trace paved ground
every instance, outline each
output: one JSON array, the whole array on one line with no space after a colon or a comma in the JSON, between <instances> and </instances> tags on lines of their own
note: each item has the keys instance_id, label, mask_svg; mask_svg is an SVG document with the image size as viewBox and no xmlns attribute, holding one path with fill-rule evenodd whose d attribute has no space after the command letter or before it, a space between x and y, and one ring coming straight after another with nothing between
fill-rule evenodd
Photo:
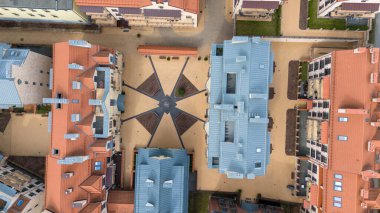
<instances>
[{"instance_id":1,"label":"paved ground","mask_svg":"<svg viewBox=\"0 0 380 213\"><path fill-rule=\"evenodd\" d=\"M50 136L47 131L48 127L47 126L48 121L47 117L43 117L38 114L25 114L22 116L17 116L14 114L12 114L11 119L3 135L0 132L0 151L4 153L9 155L20 156L47 156L50 144Z\"/></svg>"},{"instance_id":2,"label":"paved ground","mask_svg":"<svg viewBox=\"0 0 380 213\"><path fill-rule=\"evenodd\" d=\"M285 187L289 184L294 184L290 174L294 170L295 157L285 155L286 110L295 106L298 101L290 101L287 96L288 63L292 60L308 59L310 55L310 48L317 45L312 43L273 43L273 47L277 66L272 86L277 94L270 100L269 111L274 123L271 135L271 141L274 148L266 176L251 180L231 180L213 170L207 168L205 152L206 151L205 134L202 122L198 121L194 124L182 135L183 145L189 150L194 151L194 169L198 171L198 190L217 190L234 192L242 188L242 198L254 198L258 192L265 197L290 201L300 201L300 199L291 196L291 192ZM206 0L206 6L201 16L199 29L193 30L181 30L161 29L137 31L133 30L127 33L122 33L120 29L106 28L99 34L26 31L8 31L4 30L0 32L0 41L12 43L35 44L49 44L70 39L84 39L90 42L120 49L125 55L126 69L123 76L124 82L135 89L154 73L146 58L137 54L136 47L141 44L176 45L198 47L200 56L208 56L211 43L218 42L232 38L232 24L230 18L225 16L231 9L229 0L227 6L223 0ZM0 142L0 150L11 153L17 147L19 154L44 155L48 152L49 141L46 118L34 118L32 123L30 116L23 116L12 128L13 140L12 146ZM319 36L350 38L362 38L364 33L354 32L319 31L315 30L302 31L298 29L299 4L300 0L290 0L283 6L282 25L282 34L286 36ZM123 124L121 131L123 139L122 148L126 152L125 186L130 185L132 167L133 151L136 147L145 147L152 136L135 118ZM126 88L126 110L121 119L126 119L157 107L159 101L144 95L130 88ZM172 120L168 114L164 113L155 135L152 140L152 146L169 147L180 147L179 139ZM204 90L209 65L207 61L199 61L195 58L189 61L188 67L194 67L183 73L198 90ZM177 108L197 117L203 119L207 107L205 92L177 102ZM162 61L163 69L156 72L162 82L164 94L170 94L179 75L179 69L173 61L167 63ZM333 44L318 44L330 47ZM34 126L25 131L27 125ZM33 138L34 136L43 138L41 139ZM141 37L136 37L139 32ZM23 143L19 146L18 141Z\"/></svg>"}]
</instances>

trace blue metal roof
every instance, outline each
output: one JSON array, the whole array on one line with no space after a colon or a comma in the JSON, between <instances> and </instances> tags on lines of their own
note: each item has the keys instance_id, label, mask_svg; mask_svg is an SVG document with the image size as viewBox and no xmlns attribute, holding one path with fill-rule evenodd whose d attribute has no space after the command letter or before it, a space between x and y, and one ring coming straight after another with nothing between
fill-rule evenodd
<instances>
[{"instance_id":1,"label":"blue metal roof","mask_svg":"<svg viewBox=\"0 0 380 213\"><path fill-rule=\"evenodd\" d=\"M135 213L143 213L150 212L154 213L163 212L175 212L188 213L188 190L189 168L189 157L185 149L139 149L136 162L136 172L135 181L136 185L135 190Z\"/></svg>"},{"instance_id":2,"label":"blue metal roof","mask_svg":"<svg viewBox=\"0 0 380 213\"><path fill-rule=\"evenodd\" d=\"M18 192L14 189L0 182L0 191L6 194L11 197L15 196L17 193Z\"/></svg>"},{"instance_id":3,"label":"blue metal roof","mask_svg":"<svg viewBox=\"0 0 380 213\"><path fill-rule=\"evenodd\" d=\"M14 106L18 107L22 106L21 100L18 93L16 86L16 79L13 78L12 73L12 65L22 65L28 55L29 51L28 49L13 49L9 44L0 43L0 91L4 91L0 93L0 109L5 109Z\"/></svg>"},{"instance_id":4,"label":"blue metal roof","mask_svg":"<svg viewBox=\"0 0 380 213\"><path fill-rule=\"evenodd\" d=\"M209 99L210 109L209 107L208 156L208 168L218 168L220 173L225 173L230 178L236 178L240 179L245 178L253 179L257 176L265 175L266 169L269 162L270 148L270 139L268 131L268 109L269 85L272 81L273 77L273 55L270 42L263 41L259 38L239 37L235 37L231 40L227 40L222 44L213 44L211 54L210 86Z\"/></svg>"},{"instance_id":5,"label":"blue metal roof","mask_svg":"<svg viewBox=\"0 0 380 213\"><path fill-rule=\"evenodd\" d=\"M104 92L101 103L101 106L103 114L103 133L101 134L94 134L94 137L99 138L105 138L109 137L109 122L110 118L109 117L109 113L105 102L106 102L110 90L111 84L111 71L109 67L96 67L96 70L99 71L104 71L105 75L104 84Z\"/></svg>"}]
</instances>

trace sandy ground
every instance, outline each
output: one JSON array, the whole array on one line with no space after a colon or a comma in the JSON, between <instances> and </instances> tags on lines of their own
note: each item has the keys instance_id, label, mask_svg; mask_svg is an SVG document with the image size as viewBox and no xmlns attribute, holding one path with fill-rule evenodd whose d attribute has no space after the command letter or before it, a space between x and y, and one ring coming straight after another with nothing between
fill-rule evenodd
<instances>
[{"instance_id":1,"label":"sandy ground","mask_svg":"<svg viewBox=\"0 0 380 213\"><path fill-rule=\"evenodd\" d=\"M285 155L285 135L286 109L295 107L296 101L289 101L286 96L287 84L287 68L289 60L296 60L309 57L311 43L273 43L277 67L274 78L273 86L276 93L274 99L270 101L270 114L274 119L274 124L271 140L274 148L266 176L258 177L254 180L237 180L227 179L225 175L218 174L217 170L211 170L207 168L205 152L206 150L205 135L202 122L197 122L182 136L185 146L190 151L194 151L194 167L198 172L198 190L209 190L234 191L242 189L242 198L254 198L258 192L267 197L289 201L300 201L300 199L292 196L286 185L294 183L290 176L295 167L295 159ZM17 31L1 30L0 35L0 41L12 43L35 44L50 44L71 39L85 39L92 43L120 49L125 55L126 69L122 79L132 86L138 87L152 72L151 68L146 64L146 58L137 54L136 47L141 44L172 45L198 47L200 56L204 57L209 54L211 44L215 42L220 43L224 40L231 38L233 26L229 15L226 19L225 13L229 14L230 7L221 0L206 0L206 7L201 15L200 26L194 30L183 29L179 30L165 29L146 30L140 31L133 30L127 33L115 28L104 28L100 34L92 34L46 31ZM0 150L17 155L31 155L42 156L47 154L50 138L47 132L47 119L32 115L25 115L12 121L5 135L1 135ZM358 38L362 38L362 33L341 31L324 31L312 30L302 31L298 29L299 0L290 0L283 6L282 25L282 33L286 36L304 36ZM121 130L123 141L121 146L125 153L125 186L130 185L133 154L133 150L137 147L145 147L150 135L135 118L124 123ZM157 102L126 88L126 111L122 118L129 117L155 107ZM178 107L202 119L207 107L203 92L196 96L178 103ZM197 69L185 71L185 75L189 78L198 89L203 89L208 70L208 62L202 61L193 65ZM172 126L171 119L164 118L154 139L159 142L165 142L167 147L174 145L175 140ZM181 69L174 66L177 71L168 72L172 67L158 72L164 73L161 78L169 80ZM167 89L173 87L172 82L165 83ZM166 66L171 66L176 63L172 61ZM2 141L13 140L12 144ZM137 33L141 33L141 38L137 38Z\"/></svg>"},{"instance_id":2,"label":"sandy ground","mask_svg":"<svg viewBox=\"0 0 380 213\"><path fill-rule=\"evenodd\" d=\"M160 80L165 95L171 95L171 94L185 64L186 58L187 57L179 57L179 60L172 60L168 61L165 59L161 59L160 60L158 56L152 56L152 58L158 77Z\"/></svg>"},{"instance_id":3,"label":"sandy ground","mask_svg":"<svg viewBox=\"0 0 380 213\"><path fill-rule=\"evenodd\" d=\"M1 152L9 155L24 156L44 156L48 154L50 142L50 134L47 133L48 127L48 121L47 117L43 117L38 114L25 114L22 116L17 116L13 113L11 119L4 134L0 134L0 148Z\"/></svg>"},{"instance_id":4,"label":"sandy ground","mask_svg":"<svg viewBox=\"0 0 380 213\"><path fill-rule=\"evenodd\" d=\"M208 75L208 71L209 65L208 61L201 60L197 60L197 56L189 58L188 63L184 66L187 57L181 57L177 60L168 61L152 55L152 60L165 93L170 95L174 88L176 82L180 75L182 69L184 68L183 73L199 90L204 90ZM131 174L133 166L133 159L131 158L134 147L146 147L151 136L139 122L135 119L131 119L124 123L122 131L123 142L121 148L126 151L125 160L126 167L124 173L125 177L124 186L130 186L131 182ZM181 148L180 140L176 132L174 124L170 115L164 114L150 145L150 147L169 148ZM157 107L158 102L151 98L126 87L126 110L122 117L128 118ZM152 74L151 67L151 62L143 56L135 56L132 58L136 61L132 63L126 63L126 69L123 79L131 79L133 75L138 77L139 83L131 82L136 87ZM199 118L204 119L205 112L207 107L207 101L204 91L189 98L177 102L177 107ZM198 131L193 138L186 136L186 139L193 141L199 141L196 135L201 135L204 139L203 122L197 121L196 125L202 127L201 130L192 128L187 131ZM190 150L193 150L191 143ZM137 62L140 66L135 66Z\"/></svg>"},{"instance_id":5,"label":"sandy ground","mask_svg":"<svg viewBox=\"0 0 380 213\"><path fill-rule=\"evenodd\" d=\"M271 160L267 170L267 175L263 177L258 177L254 180L237 180L227 179L225 175L219 174L217 170L207 168L207 161L205 153L206 149L204 126L203 122L197 121L182 137L185 146L190 152L194 152L194 168L198 173L198 190L225 191L233 192L243 188L242 198L254 198L259 193L266 197L288 201L301 202L299 198L292 196L290 191L286 186L295 182L291 178L291 174L295 168L295 157L285 155L286 110L295 106L299 102L288 100L287 95L288 64L290 60L309 59L312 47L330 47L337 44L290 43L273 43L273 47L277 67L274 76L273 84L270 86L275 88L275 96L270 102L269 111L274 120L274 125L271 135L271 142L274 150L271 155ZM134 146L140 147L145 145L150 136L142 126L134 119L127 122L122 130L123 138L123 147L127 152L126 158L125 185L130 186L130 176L132 165L132 151ZM152 141L151 147L175 148L179 148L179 140L174 128L173 122L169 116L165 114ZM205 91L192 97L179 101L177 107L204 120L205 111L207 106ZM200 90L204 89L205 82L207 81L208 63L201 61L193 60L191 65L185 69L184 73ZM154 62L157 70L163 73L159 75L161 84L165 87L167 83L172 89L174 80L178 77L178 69L172 68L164 70L160 70L173 63L154 58ZM177 67L182 68L182 63L178 63ZM144 95L136 93L136 97ZM147 68L145 72L151 72ZM143 73L142 76L150 76ZM124 75L129 75L127 71ZM133 100L128 103L134 103ZM140 70L135 70L140 73Z\"/></svg>"}]
</instances>

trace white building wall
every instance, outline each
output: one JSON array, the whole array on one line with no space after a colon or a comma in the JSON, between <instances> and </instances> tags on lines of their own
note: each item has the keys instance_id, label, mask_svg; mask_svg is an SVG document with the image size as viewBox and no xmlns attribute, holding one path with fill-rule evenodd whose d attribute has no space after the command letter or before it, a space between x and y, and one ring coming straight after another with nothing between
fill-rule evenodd
<instances>
[{"instance_id":1,"label":"white building wall","mask_svg":"<svg viewBox=\"0 0 380 213\"><path fill-rule=\"evenodd\" d=\"M38 9L22 8L0 7L0 20L26 20L30 21L49 22L75 23L79 24L82 23L86 23L87 19L75 11L71 10L65 10L43 9Z\"/></svg>"},{"instance_id":2,"label":"white building wall","mask_svg":"<svg viewBox=\"0 0 380 213\"><path fill-rule=\"evenodd\" d=\"M51 96L51 92L49 89L49 77L50 69L52 66L52 58L36 53L30 51L24 63L20 66L12 65L12 75L14 79L16 87L23 105L30 104L42 104L42 98Z\"/></svg>"}]
</instances>

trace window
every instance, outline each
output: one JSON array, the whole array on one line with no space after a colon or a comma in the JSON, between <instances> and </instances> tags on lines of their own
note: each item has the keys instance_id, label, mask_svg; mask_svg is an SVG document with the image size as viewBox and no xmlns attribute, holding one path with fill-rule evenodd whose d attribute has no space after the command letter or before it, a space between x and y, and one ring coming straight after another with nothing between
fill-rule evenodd
<instances>
[{"instance_id":1,"label":"window","mask_svg":"<svg viewBox=\"0 0 380 213\"><path fill-rule=\"evenodd\" d=\"M261 167L261 162L256 162L255 164L255 168L258 169L262 168Z\"/></svg>"},{"instance_id":2,"label":"window","mask_svg":"<svg viewBox=\"0 0 380 213\"><path fill-rule=\"evenodd\" d=\"M43 86L43 83L40 83L40 86Z\"/></svg>"},{"instance_id":3,"label":"window","mask_svg":"<svg viewBox=\"0 0 380 213\"><path fill-rule=\"evenodd\" d=\"M343 141L347 141L348 139L348 137L343 135L339 135L338 138L338 140Z\"/></svg>"},{"instance_id":4,"label":"window","mask_svg":"<svg viewBox=\"0 0 380 213\"><path fill-rule=\"evenodd\" d=\"M52 152L53 155L59 155L59 150L57 149L53 149Z\"/></svg>"},{"instance_id":5,"label":"window","mask_svg":"<svg viewBox=\"0 0 380 213\"><path fill-rule=\"evenodd\" d=\"M43 73L43 70L40 70L40 73Z\"/></svg>"},{"instance_id":6,"label":"window","mask_svg":"<svg viewBox=\"0 0 380 213\"><path fill-rule=\"evenodd\" d=\"M340 181L334 181L334 190L337 191L342 191L342 182Z\"/></svg>"},{"instance_id":7,"label":"window","mask_svg":"<svg viewBox=\"0 0 380 213\"><path fill-rule=\"evenodd\" d=\"M256 151L257 153L261 153L262 149L260 148L256 148Z\"/></svg>"},{"instance_id":8,"label":"window","mask_svg":"<svg viewBox=\"0 0 380 213\"><path fill-rule=\"evenodd\" d=\"M18 79L17 82L19 85L22 84L22 80L20 79Z\"/></svg>"},{"instance_id":9,"label":"window","mask_svg":"<svg viewBox=\"0 0 380 213\"><path fill-rule=\"evenodd\" d=\"M346 117L338 117L338 121L341 122L348 122L348 118Z\"/></svg>"},{"instance_id":10,"label":"window","mask_svg":"<svg viewBox=\"0 0 380 213\"><path fill-rule=\"evenodd\" d=\"M102 166L102 162L98 161L97 162L96 160L94 168L96 172L97 171L101 170Z\"/></svg>"},{"instance_id":11,"label":"window","mask_svg":"<svg viewBox=\"0 0 380 213\"><path fill-rule=\"evenodd\" d=\"M333 203L334 207L336 207L341 208L342 204L342 199L343 198L339 197L334 196L333 198L334 204Z\"/></svg>"},{"instance_id":12,"label":"window","mask_svg":"<svg viewBox=\"0 0 380 213\"><path fill-rule=\"evenodd\" d=\"M79 103L79 99L72 99L72 103Z\"/></svg>"},{"instance_id":13,"label":"window","mask_svg":"<svg viewBox=\"0 0 380 213\"><path fill-rule=\"evenodd\" d=\"M35 196L35 193L31 192L27 195L29 195L31 197Z\"/></svg>"},{"instance_id":14,"label":"window","mask_svg":"<svg viewBox=\"0 0 380 213\"><path fill-rule=\"evenodd\" d=\"M45 17L45 15L39 14L37 14L41 17Z\"/></svg>"},{"instance_id":15,"label":"window","mask_svg":"<svg viewBox=\"0 0 380 213\"><path fill-rule=\"evenodd\" d=\"M34 14L30 13L28 13L28 15L34 17L32 16L36 16Z\"/></svg>"},{"instance_id":16,"label":"window","mask_svg":"<svg viewBox=\"0 0 380 213\"><path fill-rule=\"evenodd\" d=\"M233 143L234 141L234 134L235 122L233 121L226 121L225 124L225 142L229 142Z\"/></svg>"},{"instance_id":17,"label":"window","mask_svg":"<svg viewBox=\"0 0 380 213\"><path fill-rule=\"evenodd\" d=\"M12 13L13 15L18 16L20 15L16 13Z\"/></svg>"},{"instance_id":18,"label":"window","mask_svg":"<svg viewBox=\"0 0 380 213\"><path fill-rule=\"evenodd\" d=\"M212 157L212 165L215 166L219 165L219 157Z\"/></svg>"},{"instance_id":19,"label":"window","mask_svg":"<svg viewBox=\"0 0 380 213\"><path fill-rule=\"evenodd\" d=\"M4 8L1 9L8 11L10 9Z\"/></svg>"},{"instance_id":20,"label":"window","mask_svg":"<svg viewBox=\"0 0 380 213\"><path fill-rule=\"evenodd\" d=\"M31 83L34 85L36 85L36 82Z\"/></svg>"},{"instance_id":21,"label":"window","mask_svg":"<svg viewBox=\"0 0 380 213\"><path fill-rule=\"evenodd\" d=\"M110 99L110 106L115 106L116 104L116 100L114 99Z\"/></svg>"},{"instance_id":22,"label":"window","mask_svg":"<svg viewBox=\"0 0 380 213\"><path fill-rule=\"evenodd\" d=\"M23 82L26 84L28 84L28 81Z\"/></svg>"},{"instance_id":23,"label":"window","mask_svg":"<svg viewBox=\"0 0 380 213\"><path fill-rule=\"evenodd\" d=\"M53 16L52 17L57 18L59 17L55 15L51 15Z\"/></svg>"},{"instance_id":24,"label":"window","mask_svg":"<svg viewBox=\"0 0 380 213\"><path fill-rule=\"evenodd\" d=\"M341 180L342 179L342 175L340 174L334 174L334 178L336 179L340 179Z\"/></svg>"},{"instance_id":25,"label":"window","mask_svg":"<svg viewBox=\"0 0 380 213\"><path fill-rule=\"evenodd\" d=\"M226 93L229 94L235 94L236 92L236 73L227 73L227 80Z\"/></svg>"}]
</instances>

